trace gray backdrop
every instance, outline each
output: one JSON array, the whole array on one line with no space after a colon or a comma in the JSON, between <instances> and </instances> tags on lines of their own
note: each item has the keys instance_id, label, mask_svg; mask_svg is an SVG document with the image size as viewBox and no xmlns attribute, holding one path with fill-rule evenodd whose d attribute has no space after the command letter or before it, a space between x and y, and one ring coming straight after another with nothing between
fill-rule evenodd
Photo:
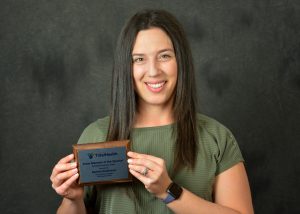
<instances>
[{"instance_id":1,"label":"gray backdrop","mask_svg":"<svg viewBox=\"0 0 300 214\"><path fill-rule=\"evenodd\" d=\"M1 213L54 213L61 200L51 188L49 177L53 166L61 157L71 153L71 145L76 143L84 127L98 118L108 114L109 104L110 83L113 55L117 37L125 20L137 10L143 8L162 8L174 13L184 26L192 47L197 75L197 83L200 100L200 111L215 118L230 128L235 135L243 152L250 181L256 213L300 213L299 202L299 170L300 100L300 5L298 0L226 0L194 0L160 1L156 3L149 1L42 0L2 0L0 4L0 130L0 162L1 176L0 207Z\"/></svg>"}]
</instances>

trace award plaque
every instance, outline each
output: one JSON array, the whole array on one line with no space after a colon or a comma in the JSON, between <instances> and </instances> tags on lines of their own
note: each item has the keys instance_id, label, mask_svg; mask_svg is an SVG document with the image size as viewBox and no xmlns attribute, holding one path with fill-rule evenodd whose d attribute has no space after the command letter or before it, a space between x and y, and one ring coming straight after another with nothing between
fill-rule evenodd
<instances>
[{"instance_id":1,"label":"award plaque","mask_svg":"<svg viewBox=\"0 0 300 214\"><path fill-rule=\"evenodd\" d=\"M129 172L127 160L127 153L129 150L129 140L125 140L123 141L116 141L96 143L80 144L73 145L73 151L78 168L79 172L79 176L78 183L84 185L88 185L109 183L128 182L132 181L132 177Z\"/></svg>"}]
</instances>

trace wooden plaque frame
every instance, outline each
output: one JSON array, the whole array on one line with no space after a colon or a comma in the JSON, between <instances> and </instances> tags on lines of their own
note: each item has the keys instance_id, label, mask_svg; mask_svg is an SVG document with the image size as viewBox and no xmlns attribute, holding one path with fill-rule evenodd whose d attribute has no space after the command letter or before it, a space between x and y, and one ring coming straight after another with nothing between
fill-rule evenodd
<instances>
[{"instance_id":1,"label":"wooden plaque frame","mask_svg":"<svg viewBox=\"0 0 300 214\"><path fill-rule=\"evenodd\" d=\"M79 152L82 151L88 151L92 152L95 151L99 151L99 149L112 149L120 147L125 147L126 152L125 157L126 155L126 164L128 159L127 153L130 149L130 141L128 140L124 140L122 141L112 141L95 143L81 144L77 144L73 145L73 151L75 158L75 160L77 163L79 173L78 184L83 185L107 184L111 183L115 183L132 182L132 176L128 169L128 176L126 176L126 178L119 179L105 180L98 179L100 180L95 180L88 182L84 182L80 180L81 176L82 167L85 167L79 161Z\"/></svg>"}]
</instances>

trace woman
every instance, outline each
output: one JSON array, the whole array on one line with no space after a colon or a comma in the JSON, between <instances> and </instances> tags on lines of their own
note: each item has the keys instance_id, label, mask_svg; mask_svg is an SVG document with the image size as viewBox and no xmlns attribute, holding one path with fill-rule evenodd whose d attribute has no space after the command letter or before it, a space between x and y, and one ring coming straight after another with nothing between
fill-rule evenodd
<instances>
[{"instance_id":1,"label":"woman","mask_svg":"<svg viewBox=\"0 0 300 214\"><path fill-rule=\"evenodd\" d=\"M57 213L84 213L91 210L101 213L228 213L253 213L250 190L242 156L235 140L230 131L213 119L200 114L196 114L195 80L191 52L182 28L176 19L166 11L158 10L144 10L134 15L122 30L117 46L112 79L112 110L109 117L98 120L87 127L79 139L79 143L85 143L127 139L131 139L132 152L128 152L130 173L136 178L133 183L127 184L101 185L83 188L78 186L75 181L79 177L76 164L72 162L74 157L70 155L60 160L54 168L51 177L52 185L56 192L64 198Z\"/></svg>"}]
</instances>

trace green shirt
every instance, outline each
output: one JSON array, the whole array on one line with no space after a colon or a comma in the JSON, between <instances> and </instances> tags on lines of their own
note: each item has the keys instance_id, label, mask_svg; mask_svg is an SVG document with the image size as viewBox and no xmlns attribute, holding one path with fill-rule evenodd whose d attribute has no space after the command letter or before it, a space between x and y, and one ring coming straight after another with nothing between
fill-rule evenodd
<instances>
[{"instance_id":1,"label":"green shirt","mask_svg":"<svg viewBox=\"0 0 300 214\"><path fill-rule=\"evenodd\" d=\"M172 136L172 130L175 126L174 124L156 127L134 128L131 135L131 150L137 152L152 155L164 159L171 179L178 184L204 199L211 201L213 200L212 195L214 181L216 176L226 170L243 160L240 150L235 139L230 131L217 121L201 114L197 114L197 128L199 141L198 152L196 165L194 171L184 167L180 172L175 175L171 175L174 157L174 146L175 142ZM146 213L165 214L173 212L160 200L147 191L141 182L136 179L131 183L101 185L85 187L85 202L86 206L94 206L98 213L108 213L115 214L124 213L128 214L139 213ZM95 142L102 142L106 140L109 122L109 116L96 121L88 126L84 131L81 136L78 143L81 144Z\"/></svg>"}]
</instances>

